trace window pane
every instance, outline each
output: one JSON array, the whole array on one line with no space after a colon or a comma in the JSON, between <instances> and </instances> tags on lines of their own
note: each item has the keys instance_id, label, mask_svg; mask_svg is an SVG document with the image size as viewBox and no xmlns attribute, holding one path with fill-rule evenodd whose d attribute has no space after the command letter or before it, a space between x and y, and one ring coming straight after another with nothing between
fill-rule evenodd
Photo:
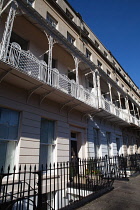
<instances>
[{"instance_id":1,"label":"window pane","mask_svg":"<svg viewBox=\"0 0 140 210\"><path fill-rule=\"evenodd\" d=\"M41 140L40 138L41 143L46 143L53 144L54 142L54 121L51 121L46 119L42 119L41 122L41 135L40 133Z\"/></svg>"},{"instance_id":2,"label":"window pane","mask_svg":"<svg viewBox=\"0 0 140 210\"><path fill-rule=\"evenodd\" d=\"M2 166L3 166L4 168L6 156L7 145L6 142L0 142L0 155L1 153L0 162L0 171Z\"/></svg>"},{"instance_id":3,"label":"window pane","mask_svg":"<svg viewBox=\"0 0 140 210\"><path fill-rule=\"evenodd\" d=\"M75 40L75 39L72 35L67 32L67 39L69 43L74 44Z\"/></svg>"},{"instance_id":4,"label":"window pane","mask_svg":"<svg viewBox=\"0 0 140 210\"><path fill-rule=\"evenodd\" d=\"M47 15L47 20L55 29L58 23L48 12Z\"/></svg>"},{"instance_id":5,"label":"window pane","mask_svg":"<svg viewBox=\"0 0 140 210\"><path fill-rule=\"evenodd\" d=\"M10 141L8 143L7 141L7 146L6 157L5 166L5 170L4 171L6 172L8 168L9 164L10 166L11 171L12 171L14 166L15 152L16 146L16 142Z\"/></svg>"},{"instance_id":6,"label":"window pane","mask_svg":"<svg viewBox=\"0 0 140 210\"><path fill-rule=\"evenodd\" d=\"M49 166L50 163L53 163L53 154L54 146L52 145L54 142L54 121L49 120L45 119L42 119L41 121L41 125L40 142L40 168L42 164L45 166L47 162L48 166ZM46 145L49 144L51 145Z\"/></svg>"},{"instance_id":7,"label":"window pane","mask_svg":"<svg viewBox=\"0 0 140 210\"><path fill-rule=\"evenodd\" d=\"M0 170L3 165L4 171L6 173L8 169L9 164L10 166L11 172L13 169L14 164L15 150L16 146L16 142L9 141L11 142L5 141L1 141L0 144L0 155L1 153L0 162Z\"/></svg>"},{"instance_id":8,"label":"window pane","mask_svg":"<svg viewBox=\"0 0 140 210\"><path fill-rule=\"evenodd\" d=\"M0 139L8 139L8 125L4 124L1 124L0 122Z\"/></svg>"},{"instance_id":9,"label":"window pane","mask_svg":"<svg viewBox=\"0 0 140 210\"><path fill-rule=\"evenodd\" d=\"M43 165L45 168L45 164L47 163L47 146L45 145L40 145L40 165L44 164Z\"/></svg>"},{"instance_id":10,"label":"window pane","mask_svg":"<svg viewBox=\"0 0 140 210\"><path fill-rule=\"evenodd\" d=\"M0 108L0 138L5 139L13 139L13 140L17 139L18 134L18 130L19 116L19 112L8 109L2 108Z\"/></svg>"},{"instance_id":11,"label":"window pane","mask_svg":"<svg viewBox=\"0 0 140 210\"><path fill-rule=\"evenodd\" d=\"M48 165L48 169L51 162L52 165L53 161L53 154L54 146L50 145L40 145L40 166L43 164L45 170L46 163Z\"/></svg>"},{"instance_id":12,"label":"window pane","mask_svg":"<svg viewBox=\"0 0 140 210\"><path fill-rule=\"evenodd\" d=\"M19 113L15 111L11 111L10 109L10 123L8 124L12 125L16 125L17 126L18 125Z\"/></svg>"},{"instance_id":13,"label":"window pane","mask_svg":"<svg viewBox=\"0 0 140 210\"><path fill-rule=\"evenodd\" d=\"M8 139L14 140L18 138L18 126L10 126L9 128L9 132Z\"/></svg>"},{"instance_id":14,"label":"window pane","mask_svg":"<svg viewBox=\"0 0 140 210\"><path fill-rule=\"evenodd\" d=\"M40 138L41 143L47 143L47 139L48 139L47 135L48 131L48 124L47 120L43 119L41 121L41 132L40 136L41 140Z\"/></svg>"},{"instance_id":15,"label":"window pane","mask_svg":"<svg viewBox=\"0 0 140 210\"><path fill-rule=\"evenodd\" d=\"M0 108L0 123L3 124L7 124L9 121L9 110L8 109Z\"/></svg>"},{"instance_id":16,"label":"window pane","mask_svg":"<svg viewBox=\"0 0 140 210\"><path fill-rule=\"evenodd\" d=\"M53 144L54 142L54 122L53 121L49 121L48 124L48 132L49 130L48 135L48 143Z\"/></svg>"},{"instance_id":17,"label":"window pane","mask_svg":"<svg viewBox=\"0 0 140 210\"><path fill-rule=\"evenodd\" d=\"M53 147L55 147L50 145L48 146L47 147L47 163L49 166L50 162L52 165L53 161Z\"/></svg>"}]
</instances>

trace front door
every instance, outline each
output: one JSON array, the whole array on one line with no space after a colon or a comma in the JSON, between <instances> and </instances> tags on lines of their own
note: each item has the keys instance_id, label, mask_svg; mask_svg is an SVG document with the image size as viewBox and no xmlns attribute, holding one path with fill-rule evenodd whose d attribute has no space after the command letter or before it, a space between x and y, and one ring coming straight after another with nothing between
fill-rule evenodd
<instances>
[{"instance_id":1,"label":"front door","mask_svg":"<svg viewBox=\"0 0 140 210\"><path fill-rule=\"evenodd\" d=\"M106 136L107 144L107 149L108 155L110 158L111 154L111 133L110 132L106 132Z\"/></svg>"},{"instance_id":2,"label":"front door","mask_svg":"<svg viewBox=\"0 0 140 210\"><path fill-rule=\"evenodd\" d=\"M98 129L95 129L93 130L94 134L94 146L95 154L95 158L99 158L99 151L100 147L99 140L99 133Z\"/></svg>"},{"instance_id":3,"label":"front door","mask_svg":"<svg viewBox=\"0 0 140 210\"><path fill-rule=\"evenodd\" d=\"M77 147L77 133L71 132L71 159L73 160L77 160L78 156Z\"/></svg>"},{"instance_id":4,"label":"front door","mask_svg":"<svg viewBox=\"0 0 140 210\"><path fill-rule=\"evenodd\" d=\"M117 155L119 155L120 151L120 139L118 138L116 138L116 142L117 150Z\"/></svg>"}]
</instances>

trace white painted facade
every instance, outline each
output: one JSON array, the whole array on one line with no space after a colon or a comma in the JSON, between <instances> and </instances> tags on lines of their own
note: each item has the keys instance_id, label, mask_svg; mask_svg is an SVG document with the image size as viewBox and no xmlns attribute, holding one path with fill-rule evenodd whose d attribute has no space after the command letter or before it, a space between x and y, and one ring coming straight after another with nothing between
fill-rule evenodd
<instances>
[{"instance_id":1,"label":"white painted facade","mask_svg":"<svg viewBox=\"0 0 140 210\"><path fill-rule=\"evenodd\" d=\"M69 161L74 156L78 158L98 157L102 157L106 155L113 156L119 154L129 154L140 153L140 103L139 90L127 74L113 56L103 45L69 4L65 1L36 0L32 5L28 2L24 0L17 0L17 3L13 2L1 13L0 38L1 43L0 50L0 102L1 114L6 110L13 110L17 111L19 117L17 133L18 137L11 139L6 139L3 133L0 139L1 145L6 145L5 153L5 158L1 164L8 164L6 161L8 148L12 148L9 142L13 145L14 150L12 158L13 164L29 165L34 164L39 165L41 142L41 126L42 119L46 119L46 122L53 122L53 141L49 142L50 138L49 134L50 130L46 131L48 140L41 143L47 148L51 148L51 152L49 151L46 156L50 158L55 162ZM6 121L1 121L1 129L8 124L10 130L11 128L11 117ZM16 15L10 16L10 8L16 9ZM13 41L20 45L11 45ZM47 18L52 22L54 21L55 26L50 23ZM69 33L70 35L70 40L66 40ZM77 32L81 26L81 33ZM67 16L69 11L72 17ZM41 61L45 59L46 64ZM8 16L11 20L8 22ZM88 34L84 32L85 28ZM13 26L10 22L13 21ZM4 122L8 123L5 126ZM48 61L44 58L47 57Z\"/></svg>"}]
</instances>

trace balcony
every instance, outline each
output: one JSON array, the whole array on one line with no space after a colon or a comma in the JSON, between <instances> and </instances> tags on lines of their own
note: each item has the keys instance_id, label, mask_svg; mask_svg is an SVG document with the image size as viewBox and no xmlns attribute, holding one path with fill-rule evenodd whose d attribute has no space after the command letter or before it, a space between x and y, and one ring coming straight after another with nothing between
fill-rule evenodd
<instances>
[{"instance_id":1,"label":"balcony","mask_svg":"<svg viewBox=\"0 0 140 210\"><path fill-rule=\"evenodd\" d=\"M1 57L0 59L4 62L30 76L48 85L65 93L66 94L71 96L87 104L88 105L98 109L98 101L96 96L87 89L85 89L82 85L78 85L74 80L70 80L66 75L62 74L59 73L58 69L54 68L51 70L49 70L47 65L44 61L37 58L29 51L22 50L19 44L18 44L14 42L9 45L7 54L5 51L1 52Z\"/></svg>"},{"instance_id":2,"label":"balcony","mask_svg":"<svg viewBox=\"0 0 140 210\"><path fill-rule=\"evenodd\" d=\"M86 89L81 85L77 84L74 80L70 80L66 75L62 74L59 73L58 69L54 68L54 69L49 70L47 65L44 61L37 58L29 51L22 50L19 44L18 44L14 42L9 45L7 52L4 48L3 50L0 46L0 60L16 69L33 78L41 82L50 86L56 90L58 90L64 93L68 96L70 96L97 110L98 108L99 110L98 102L99 104L99 97L92 93L87 89ZM101 106L100 108L104 110L108 113L113 114L114 117L117 117L129 124L130 123L140 126L140 120L139 120L122 109L116 107L115 105L103 98L101 98Z\"/></svg>"},{"instance_id":3,"label":"balcony","mask_svg":"<svg viewBox=\"0 0 140 210\"><path fill-rule=\"evenodd\" d=\"M136 124L134 125L140 126L140 120L139 120L135 117L128 113L128 110L124 109L124 110L117 107L109 101L102 97L101 100L101 108L114 115L125 121L129 123Z\"/></svg>"}]
</instances>

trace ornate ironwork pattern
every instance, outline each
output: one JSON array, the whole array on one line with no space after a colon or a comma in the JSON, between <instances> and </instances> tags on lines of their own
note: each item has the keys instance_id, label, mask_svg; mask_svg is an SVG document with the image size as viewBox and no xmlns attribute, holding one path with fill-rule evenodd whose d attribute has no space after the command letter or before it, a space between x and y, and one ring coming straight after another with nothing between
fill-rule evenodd
<instances>
[{"instance_id":1,"label":"ornate ironwork pattern","mask_svg":"<svg viewBox=\"0 0 140 210\"><path fill-rule=\"evenodd\" d=\"M80 61L77 57L73 55L73 58L75 63L76 77L76 83L79 84L79 79L78 72L78 68Z\"/></svg>"},{"instance_id":2,"label":"ornate ironwork pattern","mask_svg":"<svg viewBox=\"0 0 140 210\"><path fill-rule=\"evenodd\" d=\"M0 15L3 7L4 0L0 0Z\"/></svg>"},{"instance_id":3,"label":"ornate ironwork pattern","mask_svg":"<svg viewBox=\"0 0 140 210\"><path fill-rule=\"evenodd\" d=\"M77 84L74 80L70 80L66 75L62 74L61 75L57 69L52 69L51 59L49 60L50 64L49 63L48 67L45 61L40 60L33 55L30 51L26 51L22 50L20 46L16 43L14 42L9 45L5 46L6 45L1 45L1 47L0 51L3 51L1 59L2 60L7 63L25 73L53 87L62 91L87 104L91 106L91 107L98 108L98 101L100 101L100 108L101 108L117 116L123 120L138 125L140 125L140 121L134 117L129 113L127 113L120 108L117 107L109 101L99 95L97 97L96 93L92 92L91 92L87 89L86 89L81 85ZM97 77L98 87L99 89L100 84L99 80L99 76L97 73ZM52 45L51 43L51 48L49 49L52 49ZM51 39L52 44L53 39ZM52 52L51 55L52 57Z\"/></svg>"},{"instance_id":4,"label":"ornate ironwork pattern","mask_svg":"<svg viewBox=\"0 0 140 210\"><path fill-rule=\"evenodd\" d=\"M48 58L48 71L49 75L48 76L48 83L51 84L51 76L52 62L52 52L53 46L55 42L52 36L50 36L52 35L48 36L49 45Z\"/></svg>"},{"instance_id":5,"label":"ornate ironwork pattern","mask_svg":"<svg viewBox=\"0 0 140 210\"><path fill-rule=\"evenodd\" d=\"M30 210L43 209L75 209L74 203L75 204L87 198L87 196L95 196L103 190L107 189L111 189L114 179L118 179L127 180L132 175L140 171L140 157L139 153L134 155L124 156L119 156L109 157L107 156L100 158L78 159L73 159L69 162L63 162L58 163L41 165L39 171L37 166L32 165L19 166L19 168L10 169L10 165L7 169L0 168L0 209L15 209L19 210L24 209Z\"/></svg>"},{"instance_id":6,"label":"ornate ironwork pattern","mask_svg":"<svg viewBox=\"0 0 140 210\"><path fill-rule=\"evenodd\" d=\"M4 61L6 60L8 48L10 40L12 29L15 16L17 7L18 6L16 2L14 1L11 6L7 20L3 36L1 46L0 58L4 60Z\"/></svg>"}]
</instances>

